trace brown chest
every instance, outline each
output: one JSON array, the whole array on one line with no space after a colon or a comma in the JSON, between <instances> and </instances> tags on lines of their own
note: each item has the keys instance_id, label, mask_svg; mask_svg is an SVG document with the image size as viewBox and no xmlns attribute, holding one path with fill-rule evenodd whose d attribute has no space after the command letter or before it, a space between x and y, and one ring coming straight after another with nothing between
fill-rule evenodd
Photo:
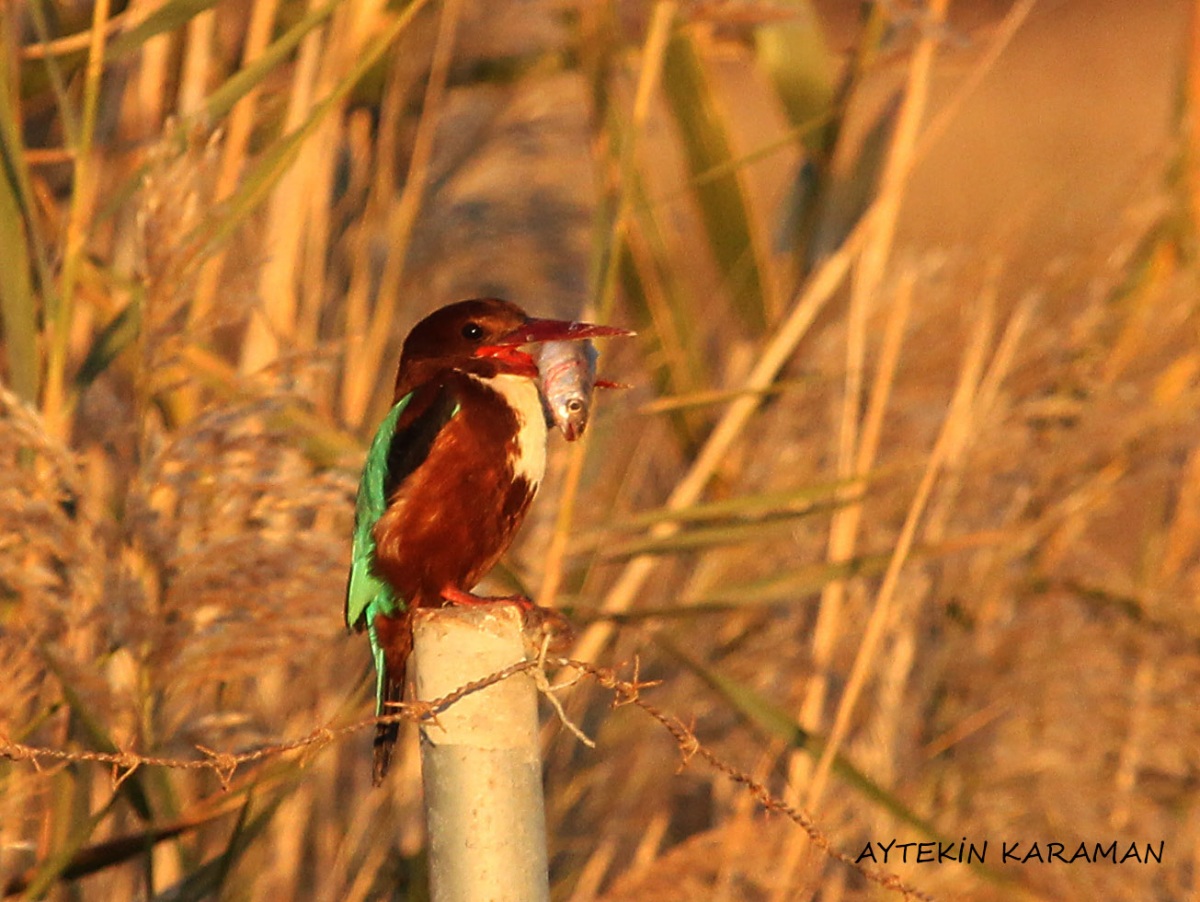
<instances>
[{"instance_id":1,"label":"brown chest","mask_svg":"<svg viewBox=\"0 0 1200 902\"><path fill-rule=\"evenodd\" d=\"M484 381L468 375L455 389L459 409L436 436L424 461L398 485L386 511L376 527L376 569L408 603L419 606L440 604L440 591L447 586L467 590L491 568L510 545L525 516L544 471L546 430L536 386L524 377L500 376Z\"/></svg>"}]
</instances>

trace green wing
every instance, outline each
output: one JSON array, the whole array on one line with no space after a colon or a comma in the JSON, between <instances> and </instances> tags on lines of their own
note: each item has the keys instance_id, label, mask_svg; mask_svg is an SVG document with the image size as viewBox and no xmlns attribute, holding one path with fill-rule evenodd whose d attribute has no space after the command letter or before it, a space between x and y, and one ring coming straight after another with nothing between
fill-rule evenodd
<instances>
[{"instance_id":1,"label":"green wing","mask_svg":"<svg viewBox=\"0 0 1200 902\"><path fill-rule=\"evenodd\" d=\"M375 641L373 622L377 614L395 615L404 611L404 604L386 583L372 571L376 549L373 529L388 505L385 489L388 473L388 459L398 419L412 397L411 392L393 406L380 425L370 445L357 493L352 558L345 602L345 619L348 626L361 630L366 627L371 634L372 646L378 660L380 652Z\"/></svg>"},{"instance_id":2,"label":"green wing","mask_svg":"<svg viewBox=\"0 0 1200 902\"><path fill-rule=\"evenodd\" d=\"M426 387L434 394L425 397L419 414L398 431L399 418L415 396L410 392L393 406L380 425L369 448L357 494L352 556L345 603L345 619L348 626L368 632L376 674L377 715L383 713L389 693L398 700L403 687L404 673L387 674L384 650L376 633L375 622L378 615L395 616L406 612L408 599L402 598L373 571L376 556L375 527L388 507L388 493L412 473L425 460L442 428L460 410L453 394L440 385Z\"/></svg>"},{"instance_id":3,"label":"green wing","mask_svg":"<svg viewBox=\"0 0 1200 902\"><path fill-rule=\"evenodd\" d=\"M384 650L378 639L374 623L378 614L393 615L404 612L404 600L398 599L390 586L375 574L373 569L376 547L373 529L387 507L386 487L390 452L399 418L413 396L410 392L392 407L380 425L369 447L357 494L351 564L345 602L345 620L348 626L361 630L365 627L368 633L376 677L376 715L383 714L387 682Z\"/></svg>"}]
</instances>

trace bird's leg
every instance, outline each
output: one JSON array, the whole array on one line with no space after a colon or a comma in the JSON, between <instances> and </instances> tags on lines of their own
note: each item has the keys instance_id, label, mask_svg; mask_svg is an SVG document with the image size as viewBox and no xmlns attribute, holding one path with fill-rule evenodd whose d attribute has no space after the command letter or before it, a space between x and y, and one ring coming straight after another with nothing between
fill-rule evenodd
<instances>
[{"instance_id":1,"label":"bird's leg","mask_svg":"<svg viewBox=\"0 0 1200 902\"><path fill-rule=\"evenodd\" d=\"M466 606L476 606L497 603L509 603L517 605L521 612L527 636L533 634L549 636L551 640L550 650L557 652L565 652L574 639L574 632L569 622L561 612L537 605L524 595L479 596L453 586L447 586L442 589L441 596L447 603Z\"/></svg>"},{"instance_id":2,"label":"bird's leg","mask_svg":"<svg viewBox=\"0 0 1200 902\"><path fill-rule=\"evenodd\" d=\"M453 586L448 586L442 589L441 596L444 600L452 604L467 606L475 606L496 603L509 603L516 604L523 612L527 612L537 607L530 599L522 595L480 596Z\"/></svg>"}]
</instances>

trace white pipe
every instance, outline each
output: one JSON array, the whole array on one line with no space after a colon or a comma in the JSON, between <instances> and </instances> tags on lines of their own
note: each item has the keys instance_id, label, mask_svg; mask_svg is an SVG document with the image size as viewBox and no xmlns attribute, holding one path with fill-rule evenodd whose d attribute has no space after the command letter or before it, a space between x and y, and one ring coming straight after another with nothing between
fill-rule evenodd
<instances>
[{"instance_id":1,"label":"white pipe","mask_svg":"<svg viewBox=\"0 0 1200 902\"><path fill-rule=\"evenodd\" d=\"M423 723L419 731L429 848L432 902L549 902L545 822L535 683L529 673L520 673L465 696L438 713L436 722ZM521 612L512 604L417 609L414 619L414 679L416 699L430 702L526 658Z\"/></svg>"}]
</instances>

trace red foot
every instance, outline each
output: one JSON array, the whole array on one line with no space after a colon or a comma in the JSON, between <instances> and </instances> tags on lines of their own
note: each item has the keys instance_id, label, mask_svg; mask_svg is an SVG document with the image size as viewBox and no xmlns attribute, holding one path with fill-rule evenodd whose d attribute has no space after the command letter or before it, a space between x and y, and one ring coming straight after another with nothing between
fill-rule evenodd
<instances>
[{"instance_id":1,"label":"red foot","mask_svg":"<svg viewBox=\"0 0 1200 902\"><path fill-rule=\"evenodd\" d=\"M452 586L448 586L442 590L441 595L444 600L452 604L467 606L475 606L496 603L510 603L515 604L523 611L531 611L536 607L530 599L521 595L489 596L478 596Z\"/></svg>"},{"instance_id":2,"label":"red foot","mask_svg":"<svg viewBox=\"0 0 1200 902\"><path fill-rule=\"evenodd\" d=\"M517 605L522 613L526 634L536 647L540 647L542 637L547 636L551 639L549 650L556 653L565 653L573 641L574 633L569 621L558 611L538 606L525 596L519 595L495 596L478 596L450 585L443 589L440 595L447 603L465 606L477 606L495 603L509 603Z\"/></svg>"}]
</instances>

